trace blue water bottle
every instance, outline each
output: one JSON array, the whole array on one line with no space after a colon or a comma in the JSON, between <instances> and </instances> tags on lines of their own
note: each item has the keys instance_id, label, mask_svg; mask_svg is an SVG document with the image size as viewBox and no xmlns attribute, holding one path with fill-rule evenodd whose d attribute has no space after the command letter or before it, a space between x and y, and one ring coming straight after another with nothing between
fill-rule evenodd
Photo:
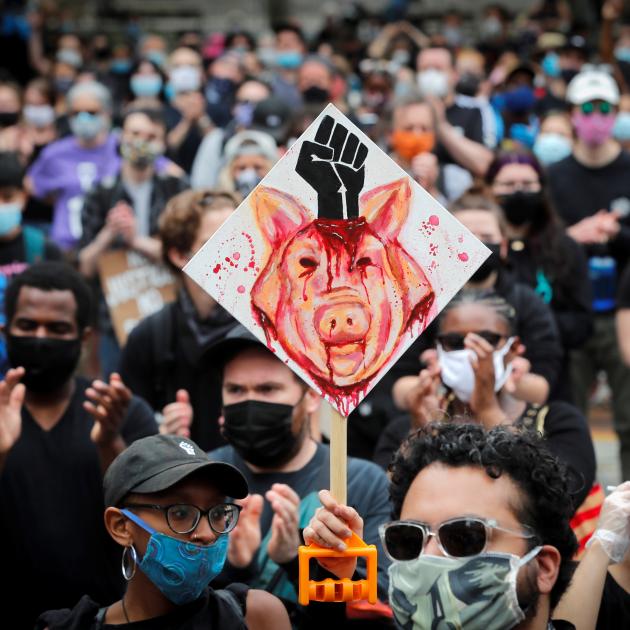
<instances>
[{"instance_id":1,"label":"blue water bottle","mask_svg":"<svg viewBox=\"0 0 630 630\"><path fill-rule=\"evenodd\" d=\"M607 312L615 309L617 280L616 263L614 258L608 256L606 257L591 257L589 260L589 276L591 281L593 293L593 299L592 306L594 312Z\"/></svg>"}]
</instances>

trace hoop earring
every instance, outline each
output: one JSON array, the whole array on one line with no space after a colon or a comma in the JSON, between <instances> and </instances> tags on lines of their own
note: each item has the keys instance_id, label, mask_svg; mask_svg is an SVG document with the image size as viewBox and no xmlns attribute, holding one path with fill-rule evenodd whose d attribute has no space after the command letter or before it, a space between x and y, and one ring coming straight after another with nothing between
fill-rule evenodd
<instances>
[{"instance_id":1,"label":"hoop earring","mask_svg":"<svg viewBox=\"0 0 630 630\"><path fill-rule=\"evenodd\" d=\"M123 577L126 581L130 581L134 576L136 572L137 564L137 553L134 547L131 545L124 548L122 555L121 564L121 569ZM131 560L133 564L131 571L128 566L128 553L131 557Z\"/></svg>"}]
</instances>

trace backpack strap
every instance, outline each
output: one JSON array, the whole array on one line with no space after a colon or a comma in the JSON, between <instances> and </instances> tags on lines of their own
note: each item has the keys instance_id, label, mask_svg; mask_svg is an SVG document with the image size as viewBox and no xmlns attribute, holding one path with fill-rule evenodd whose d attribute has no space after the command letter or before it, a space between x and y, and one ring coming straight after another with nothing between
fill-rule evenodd
<instances>
[{"instance_id":1,"label":"backpack strap","mask_svg":"<svg viewBox=\"0 0 630 630\"><path fill-rule=\"evenodd\" d=\"M234 583L223 589L213 591L218 597L220 601L224 603L229 611L238 619L244 623L247 610L247 595L250 589L247 585L239 583Z\"/></svg>"},{"instance_id":2,"label":"backpack strap","mask_svg":"<svg viewBox=\"0 0 630 630\"><path fill-rule=\"evenodd\" d=\"M31 265L39 261L43 260L45 251L45 237L42 231L30 226L24 226L22 233L25 250L26 262Z\"/></svg>"}]
</instances>

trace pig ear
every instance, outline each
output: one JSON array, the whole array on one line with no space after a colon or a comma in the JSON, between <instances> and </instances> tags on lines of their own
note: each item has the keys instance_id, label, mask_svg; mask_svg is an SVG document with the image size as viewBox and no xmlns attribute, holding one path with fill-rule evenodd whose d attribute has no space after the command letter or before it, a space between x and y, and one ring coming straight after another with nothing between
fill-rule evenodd
<instances>
[{"instance_id":1,"label":"pig ear","mask_svg":"<svg viewBox=\"0 0 630 630\"><path fill-rule=\"evenodd\" d=\"M308 210L294 197L276 189L263 186L259 186L252 194L252 204L258 225L267 242L273 246L281 243L297 230L312 220Z\"/></svg>"},{"instance_id":2,"label":"pig ear","mask_svg":"<svg viewBox=\"0 0 630 630\"><path fill-rule=\"evenodd\" d=\"M374 189L361 196L361 212L376 234L390 240L396 239L408 216L411 191L408 178L403 178Z\"/></svg>"}]
</instances>

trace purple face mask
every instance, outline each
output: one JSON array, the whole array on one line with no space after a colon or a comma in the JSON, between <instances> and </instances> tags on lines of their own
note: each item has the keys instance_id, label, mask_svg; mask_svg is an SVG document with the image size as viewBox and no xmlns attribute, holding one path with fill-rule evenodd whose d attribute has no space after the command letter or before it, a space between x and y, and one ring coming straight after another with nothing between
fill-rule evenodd
<instances>
[{"instance_id":1,"label":"purple face mask","mask_svg":"<svg viewBox=\"0 0 630 630\"><path fill-rule=\"evenodd\" d=\"M612 131L616 118L614 114L604 114L597 112L586 114L580 112L573 115L572 120L577 136L586 144L595 146L603 144L612 135Z\"/></svg>"}]
</instances>

